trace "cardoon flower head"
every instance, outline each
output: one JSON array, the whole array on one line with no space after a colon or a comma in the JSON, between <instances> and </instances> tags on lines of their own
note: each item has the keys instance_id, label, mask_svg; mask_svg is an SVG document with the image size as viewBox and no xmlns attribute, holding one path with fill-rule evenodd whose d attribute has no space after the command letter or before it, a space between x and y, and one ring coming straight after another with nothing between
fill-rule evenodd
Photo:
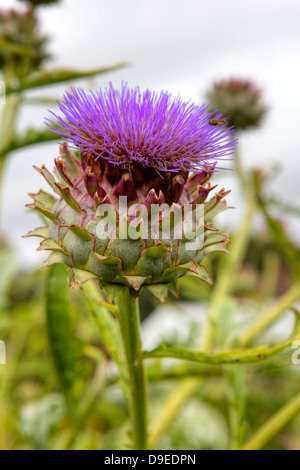
<instances>
[{"instance_id":1,"label":"cardoon flower head","mask_svg":"<svg viewBox=\"0 0 300 470\"><path fill-rule=\"evenodd\" d=\"M207 92L207 97L211 104L211 109L217 109L227 117L228 124L233 126L237 129L244 129L255 126L259 126L266 112L266 107L261 100L261 91L254 83L249 80L232 78L227 80L221 80L214 83L211 89Z\"/></svg>"},{"instance_id":2,"label":"cardoon flower head","mask_svg":"<svg viewBox=\"0 0 300 470\"><path fill-rule=\"evenodd\" d=\"M45 238L39 247L53 252L45 266L58 262L64 262L73 270L75 286L92 277L98 279L100 285L110 292L125 284L137 296L142 287L146 286L165 299L169 287L176 287L176 279L185 274L195 275L210 283L209 275L201 264L204 254L214 250L224 251L228 239L227 235L218 233L212 222L215 215L226 208L224 188L210 199L206 199L213 189L209 182L210 176L219 168L219 163L232 155L236 142L232 138L233 129L227 127L226 123L217 126L210 123L212 118L221 119L223 115L207 112L207 106L197 107L178 98L172 99L168 93L153 93L148 90L142 93L139 88L130 89L125 85L118 91L112 88L87 95L82 89L72 89L58 106L64 117L54 115L58 122L47 120L50 129L62 136L64 141L60 148L60 156L55 162L56 179L43 167L39 170L58 196L58 200L42 191L33 196L34 202L30 207L38 210L50 219L49 227L38 229L30 234ZM205 217L191 224L187 223L186 209L190 209L192 216L199 213L199 205ZM200 237L200 233L204 233L202 243L191 246L189 240ZM70 152L70 147L80 151L80 159ZM129 210L125 213L120 201L128 203ZM152 214L158 215L153 224Z\"/></svg>"}]
</instances>

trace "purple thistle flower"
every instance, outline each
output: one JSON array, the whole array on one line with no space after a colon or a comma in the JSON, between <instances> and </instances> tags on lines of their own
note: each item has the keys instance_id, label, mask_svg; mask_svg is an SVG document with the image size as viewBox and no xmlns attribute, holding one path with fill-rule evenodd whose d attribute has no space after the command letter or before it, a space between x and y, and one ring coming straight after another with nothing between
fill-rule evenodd
<instances>
[{"instance_id":1,"label":"purple thistle flower","mask_svg":"<svg viewBox=\"0 0 300 470\"><path fill-rule=\"evenodd\" d=\"M217 162L228 159L233 154L237 141L232 138L234 130L225 124L216 126L209 123L212 118L221 119L222 115L215 112L207 112L208 104L199 107L189 102L183 102L179 97L174 98L167 92L156 93L148 90L141 92L139 88L131 89L123 84L120 92L115 90L110 83L110 88L87 95L83 89L72 88L70 93L66 93L62 102L58 102L59 108L65 117L61 117L50 111L58 121L45 120L51 131L60 134L70 147L80 148L83 156L92 155L95 161L100 158L121 169L130 169L132 164L136 164L155 169L157 173L168 172L189 171L194 172L208 168L221 169Z\"/></svg>"}]
</instances>

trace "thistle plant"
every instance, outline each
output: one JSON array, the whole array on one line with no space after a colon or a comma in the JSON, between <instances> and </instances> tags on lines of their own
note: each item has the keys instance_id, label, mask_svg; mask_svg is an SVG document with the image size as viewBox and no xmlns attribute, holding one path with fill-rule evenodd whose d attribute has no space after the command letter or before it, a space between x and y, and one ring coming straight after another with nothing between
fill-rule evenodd
<instances>
[{"instance_id":1,"label":"thistle plant","mask_svg":"<svg viewBox=\"0 0 300 470\"><path fill-rule=\"evenodd\" d=\"M138 88L130 89L124 84L119 92L111 86L104 91L87 94L81 89L72 89L58 105L63 116L53 113L55 120L47 119L48 127L63 138L53 176L44 166L39 169L56 196L41 191L31 195L34 202L27 207L38 210L50 223L27 234L43 238L39 250L52 251L44 267L63 262L71 269L74 287L95 279L109 301L117 303L127 367L135 449L147 448L146 386L141 351L138 299L142 289L148 289L164 303L169 291L177 292L177 279L185 275L195 276L211 284L211 278L202 263L204 255L214 251L226 251L228 236L218 231L213 224L214 216L227 207L224 198L228 193L223 189L210 196L215 187L209 181L214 172L219 170L223 160L230 159L237 142L232 138L233 130L225 125L215 126L210 124L211 118L221 119L223 115L207 112L207 106L198 107L166 93L141 92ZM187 207L193 223L187 222ZM125 212L122 204L126 201Z\"/></svg>"}]
</instances>

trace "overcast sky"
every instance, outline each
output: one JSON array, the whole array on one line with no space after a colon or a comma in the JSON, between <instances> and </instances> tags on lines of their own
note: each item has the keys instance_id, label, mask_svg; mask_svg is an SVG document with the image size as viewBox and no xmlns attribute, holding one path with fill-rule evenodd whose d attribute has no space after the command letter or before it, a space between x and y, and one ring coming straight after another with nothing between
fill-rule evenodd
<instances>
[{"instance_id":1,"label":"overcast sky","mask_svg":"<svg viewBox=\"0 0 300 470\"><path fill-rule=\"evenodd\" d=\"M278 188L285 199L299 203L300 155L299 133L300 94L299 90L300 76L300 0L253 0L249 1L229 0L114 0L62 0L61 5L46 7L40 10L43 31L49 33L52 38L49 47L53 55L53 61L47 65L82 68L93 68L121 61L128 61L128 67L120 71L105 75L90 84L81 81L80 86L106 86L110 80L118 88L123 79L133 86L158 90L165 89L187 100L202 102L205 92L213 80L232 76L251 78L264 89L264 98L270 109L262 130L246 132L241 141L244 162L249 166L260 165L268 168L277 161L283 166L274 189ZM32 171L32 164L53 166L53 158L57 156L57 145L53 144L15 153L7 166L3 205L2 223L25 260L35 262L39 257L31 251L37 242L20 240L20 235L38 223L37 217L25 214L26 193L39 189L42 184L40 177ZM20 126L42 125L43 117L48 114L46 109L31 107L20 116ZM238 207L230 217L235 223L241 212L238 191L231 178L227 176L221 180L233 188L230 203ZM45 95L58 97L62 95L64 87L52 87L45 90ZM0 6L21 6L17 1L0 0Z\"/></svg>"}]
</instances>

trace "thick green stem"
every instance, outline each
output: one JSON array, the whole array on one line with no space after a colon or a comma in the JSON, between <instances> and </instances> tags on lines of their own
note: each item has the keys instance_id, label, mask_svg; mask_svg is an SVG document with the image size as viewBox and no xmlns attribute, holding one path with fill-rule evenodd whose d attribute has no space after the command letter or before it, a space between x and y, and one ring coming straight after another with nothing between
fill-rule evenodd
<instances>
[{"instance_id":1,"label":"thick green stem","mask_svg":"<svg viewBox=\"0 0 300 470\"><path fill-rule=\"evenodd\" d=\"M116 300L119 312L119 318L124 348L125 359L128 373L127 380L127 384L129 396L129 401L132 421L134 450L143 450L147 449L147 396L146 377L143 364L142 353L142 346L140 334L140 320L138 299L133 303L128 289L124 288L119 293Z\"/></svg>"}]
</instances>

